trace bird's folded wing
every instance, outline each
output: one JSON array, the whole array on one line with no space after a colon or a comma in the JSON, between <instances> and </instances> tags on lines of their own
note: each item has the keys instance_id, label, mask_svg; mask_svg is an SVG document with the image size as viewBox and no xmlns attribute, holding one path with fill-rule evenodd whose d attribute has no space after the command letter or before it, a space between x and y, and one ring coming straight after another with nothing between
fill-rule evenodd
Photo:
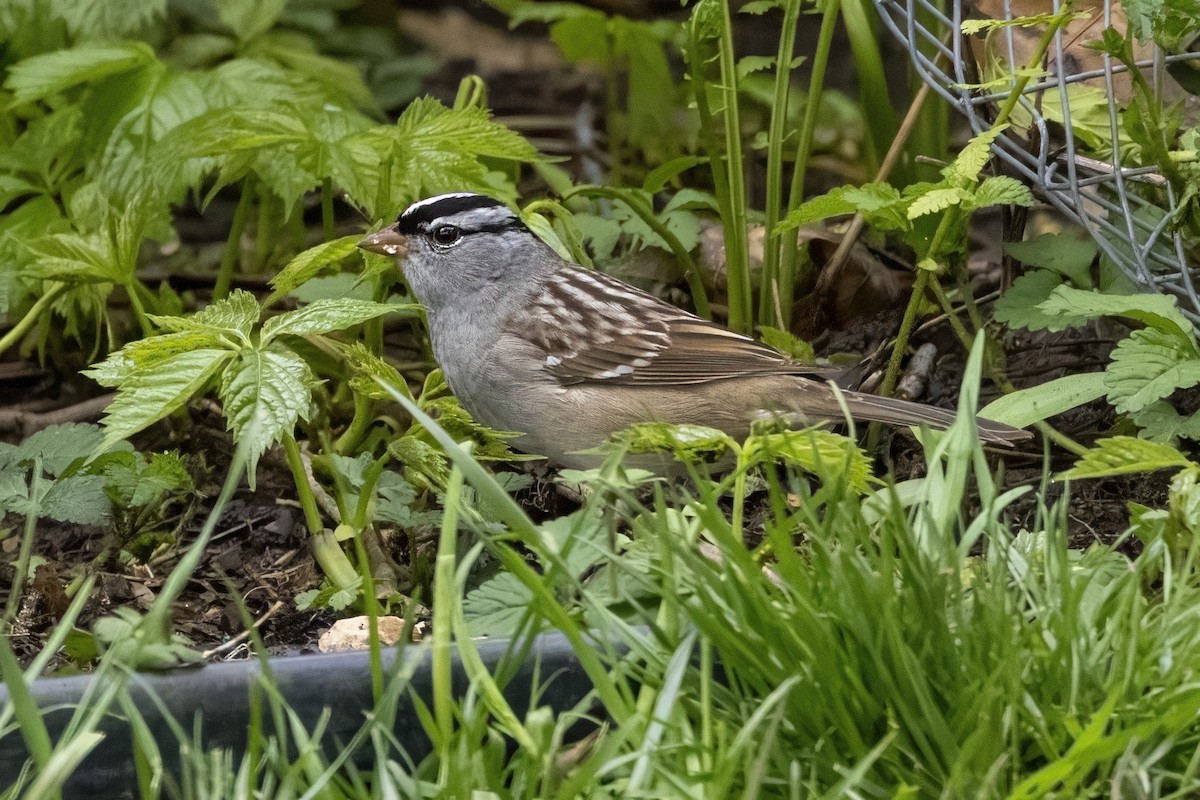
<instances>
[{"instance_id":1,"label":"bird's folded wing","mask_svg":"<svg viewBox=\"0 0 1200 800\"><path fill-rule=\"evenodd\" d=\"M545 353L545 370L565 385L593 382L624 385L673 386L759 375L786 374L831 377L841 372L837 368L796 363L775 349L686 312L601 273L566 268L548 280L521 319L509 319L505 331L530 341Z\"/></svg>"}]
</instances>

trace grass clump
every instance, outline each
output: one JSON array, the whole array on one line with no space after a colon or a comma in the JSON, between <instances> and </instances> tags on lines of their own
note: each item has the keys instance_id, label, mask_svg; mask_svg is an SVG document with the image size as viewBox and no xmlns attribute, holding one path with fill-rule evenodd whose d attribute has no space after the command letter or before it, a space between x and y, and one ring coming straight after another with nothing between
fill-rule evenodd
<instances>
[{"instance_id":1,"label":"grass clump","mask_svg":"<svg viewBox=\"0 0 1200 800\"><path fill-rule=\"evenodd\" d=\"M1200 577L1196 563L1196 481L1182 472L1162 513L1143 509L1126 535L1143 543L1136 558L1102 544L1081 551L1068 547L1066 501L1039 510L1028 527L1012 526L1005 510L1025 489L998 491L968 417L926 444L927 478L865 490L838 465L816 459L817 482L788 468L763 473L770 511L751 527L712 482L639 490L615 458L589 478L590 497L573 517L535 524L461 446L443 441L453 461L436 573L433 634L420 648L431 663L433 695L413 691L414 660L376 664L376 702L353 741L335 741L296 722L269 676L261 683L262 719L279 721L253 733L247 754L215 753L180 727L184 768L164 782L143 780L142 797L169 785L169 796L221 796L448 797L484 790L503 797L704 796L1006 797L1183 796L1196 791L1200 709ZM498 560L525 590L508 630L520 634L499 664L484 663L472 635L472 572L482 557ZM511 692L520 667L538 663L526 634L551 628L566 634L594 688L578 707L551 710L556 675L537 673L531 696ZM396 710L408 700L431 745L425 753L401 746L392 726L415 724ZM463 497L496 504L485 523ZM67 738L55 743L76 759L88 743ZM43 735L37 733L38 764L54 762ZM17 735L11 711L0 717L3 736ZM579 746L581 720L594 732ZM9 693L21 719L21 691ZM464 691L453 670L470 677ZM970 371L977 380L979 347Z\"/></svg>"}]
</instances>

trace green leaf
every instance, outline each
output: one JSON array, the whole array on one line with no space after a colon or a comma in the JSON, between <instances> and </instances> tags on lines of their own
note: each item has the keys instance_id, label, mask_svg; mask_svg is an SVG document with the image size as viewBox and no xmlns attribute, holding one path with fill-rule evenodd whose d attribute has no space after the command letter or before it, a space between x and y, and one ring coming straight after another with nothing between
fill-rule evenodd
<instances>
[{"instance_id":1,"label":"green leaf","mask_svg":"<svg viewBox=\"0 0 1200 800\"><path fill-rule=\"evenodd\" d=\"M308 419L311 400L311 388L315 379L306 363L293 354L251 349L244 352L222 372L219 395L224 405L225 416L237 442L248 441L248 479L253 487L257 462L265 450L286 434L292 434L298 419Z\"/></svg>"},{"instance_id":2,"label":"green leaf","mask_svg":"<svg viewBox=\"0 0 1200 800\"><path fill-rule=\"evenodd\" d=\"M232 354L229 350L213 349L197 349L174 354L170 359L159 359L147 366L140 365L124 374L115 399L108 407L102 423L105 429L105 439L100 449L106 449L173 412L202 390L211 378L229 361Z\"/></svg>"},{"instance_id":3,"label":"green leaf","mask_svg":"<svg viewBox=\"0 0 1200 800\"><path fill-rule=\"evenodd\" d=\"M1093 238L1065 233L1041 234L1032 240L1004 243L1004 251L1028 266L1053 271L1068 279L1075 288L1085 289L1092 288L1091 268L1099 249Z\"/></svg>"},{"instance_id":4,"label":"green leaf","mask_svg":"<svg viewBox=\"0 0 1200 800\"><path fill-rule=\"evenodd\" d=\"M78 475L58 479L52 483L37 504L38 516L65 522L87 525L100 525L109 520L113 507L105 492L105 480L103 476L93 475ZM19 514L23 509L13 508Z\"/></svg>"},{"instance_id":5,"label":"green leaf","mask_svg":"<svg viewBox=\"0 0 1200 800\"><path fill-rule=\"evenodd\" d=\"M1061 329L1061 319L1056 315L1048 315L1041 310L1040 304L1049 298L1054 289L1063 284L1063 278L1049 270L1032 270L1018 277L994 305L994 319L1015 328L1025 328L1030 330L1053 329Z\"/></svg>"},{"instance_id":6,"label":"green leaf","mask_svg":"<svg viewBox=\"0 0 1200 800\"><path fill-rule=\"evenodd\" d=\"M866 493L873 475L866 454L848 437L817 428L802 430L792 430L752 435L743 446L743 460L748 464L769 463L780 460L823 478L835 474L844 474L853 490Z\"/></svg>"},{"instance_id":7,"label":"green leaf","mask_svg":"<svg viewBox=\"0 0 1200 800\"><path fill-rule=\"evenodd\" d=\"M1092 291L1075 289L1064 285L1054 289L1050 298L1038 306L1044 312L1058 317L1064 326L1076 326L1101 316L1119 316L1134 319L1175 336L1183 344L1191 343L1194 348L1195 334L1193 324L1179 311L1174 297L1158 294L1110 295Z\"/></svg>"},{"instance_id":8,"label":"green leaf","mask_svg":"<svg viewBox=\"0 0 1200 800\"><path fill-rule=\"evenodd\" d=\"M578 3L568 2L518 2L516 6L509 12L510 26L514 28L523 23L531 21L546 23L556 22L567 19L582 18L603 22L604 17L602 13Z\"/></svg>"},{"instance_id":9,"label":"green leaf","mask_svg":"<svg viewBox=\"0 0 1200 800\"><path fill-rule=\"evenodd\" d=\"M46 98L72 87L145 66L156 61L153 49L140 41L117 44L83 44L70 49L33 56L10 67L4 86L13 94L12 105L21 105Z\"/></svg>"},{"instance_id":10,"label":"green leaf","mask_svg":"<svg viewBox=\"0 0 1200 800\"><path fill-rule=\"evenodd\" d=\"M1156 401L1170 396L1175 390L1190 388L1200 383L1200 354L1172 333L1149 328L1132 332L1129 337L1120 341L1112 353L1106 381L1109 402L1121 413L1135 413Z\"/></svg>"},{"instance_id":11,"label":"green leaf","mask_svg":"<svg viewBox=\"0 0 1200 800\"><path fill-rule=\"evenodd\" d=\"M85 237L74 233L55 234L44 236L29 243L28 247L36 260L21 270L22 274L42 280L52 280L70 283L121 282L125 277L122 266L115 258L109 246L109 239L105 234L97 232Z\"/></svg>"},{"instance_id":12,"label":"green leaf","mask_svg":"<svg viewBox=\"0 0 1200 800\"><path fill-rule=\"evenodd\" d=\"M92 424L68 423L48 427L33 434L18 446L12 454L13 460L17 462L27 462L41 456L43 468L50 476L59 476L72 462L91 455L100 445L104 438L104 432L100 427Z\"/></svg>"},{"instance_id":13,"label":"green leaf","mask_svg":"<svg viewBox=\"0 0 1200 800\"><path fill-rule=\"evenodd\" d=\"M945 169L946 178L970 181L977 181L983 169L992 158L991 145L1000 134L1010 126L999 125L977 135L964 147L951 165Z\"/></svg>"},{"instance_id":14,"label":"green leaf","mask_svg":"<svg viewBox=\"0 0 1200 800\"><path fill-rule=\"evenodd\" d=\"M971 210L980 209L998 205L1012 205L1026 207L1033 205L1033 197L1029 188L1019 181L1009 176L993 176L984 180L982 184L975 190L973 198L966 206Z\"/></svg>"},{"instance_id":15,"label":"green leaf","mask_svg":"<svg viewBox=\"0 0 1200 800\"><path fill-rule=\"evenodd\" d=\"M1132 419L1142 430L1141 434L1144 438L1154 441L1174 445L1177 440L1183 438L1200 442L1200 413L1194 413L1186 417L1182 416L1171 403L1165 400L1160 400L1148 405L1140 411L1133 414Z\"/></svg>"},{"instance_id":16,"label":"green leaf","mask_svg":"<svg viewBox=\"0 0 1200 800\"><path fill-rule=\"evenodd\" d=\"M888 229L898 229L910 227L902 212L907 201L896 188L886 183L877 182L860 186L843 186L803 203L779 224L780 230L806 225L834 216L861 212L875 225Z\"/></svg>"},{"instance_id":17,"label":"green leaf","mask_svg":"<svg viewBox=\"0 0 1200 800\"><path fill-rule=\"evenodd\" d=\"M477 107L450 109L430 97L413 101L401 116L391 134L394 150L392 175L396 193L411 198L451 191L475 190L488 191L494 189L487 183L487 170L479 158L490 157L513 161L536 162L544 159L523 137L491 119L487 111Z\"/></svg>"},{"instance_id":18,"label":"green leaf","mask_svg":"<svg viewBox=\"0 0 1200 800\"><path fill-rule=\"evenodd\" d=\"M778 350L787 354L801 363L814 363L816 358L812 345L787 331L763 325L758 328L763 342Z\"/></svg>"},{"instance_id":19,"label":"green leaf","mask_svg":"<svg viewBox=\"0 0 1200 800\"><path fill-rule=\"evenodd\" d=\"M1169 445L1126 436L1119 436L1101 440L1078 461L1072 469L1058 475L1057 479L1095 478L1194 466L1180 451Z\"/></svg>"},{"instance_id":20,"label":"green leaf","mask_svg":"<svg viewBox=\"0 0 1200 800\"><path fill-rule=\"evenodd\" d=\"M467 593L462 602L462 611L472 636L504 637L517 634L519 622L529 614L528 607L533 598L532 593L517 576L507 572L502 572Z\"/></svg>"},{"instance_id":21,"label":"green leaf","mask_svg":"<svg viewBox=\"0 0 1200 800\"><path fill-rule=\"evenodd\" d=\"M715 461L725 454L736 444L728 435L717 429L704 426L655 422L633 424L613 437L614 441L623 443L630 453L638 454L649 453L668 453L686 461L697 463Z\"/></svg>"},{"instance_id":22,"label":"green leaf","mask_svg":"<svg viewBox=\"0 0 1200 800\"><path fill-rule=\"evenodd\" d=\"M276 293L287 294L319 275L328 267L339 264L357 249L362 238L362 234L351 234L307 249L288 262L270 282Z\"/></svg>"},{"instance_id":23,"label":"green leaf","mask_svg":"<svg viewBox=\"0 0 1200 800\"><path fill-rule=\"evenodd\" d=\"M134 341L82 373L104 386L113 387L120 386L136 374L150 370L183 354L200 349L220 348L222 344L214 336L204 333L190 331L182 333L162 335Z\"/></svg>"},{"instance_id":24,"label":"green leaf","mask_svg":"<svg viewBox=\"0 0 1200 800\"><path fill-rule=\"evenodd\" d=\"M285 313L268 319L263 325L261 334L263 345L282 335L311 336L343 329L398 310L414 310L417 306L407 305L399 306L369 301L337 298L317 300L295 311Z\"/></svg>"},{"instance_id":25,"label":"green leaf","mask_svg":"<svg viewBox=\"0 0 1200 800\"><path fill-rule=\"evenodd\" d=\"M1066 376L1000 397L979 410L978 416L1022 428L1106 395L1106 374L1098 372Z\"/></svg>"},{"instance_id":26,"label":"green leaf","mask_svg":"<svg viewBox=\"0 0 1200 800\"><path fill-rule=\"evenodd\" d=\"M254 295L244 290L236 289L225 298L214 302L204 309L189 317L174 317L150 315L150 319L163 330L174 332L192 332L206 334L213 337L231 337L235 342L248 343L251 333L261 314L261 308Z\"/></svg>"},{"instance_id":27,"label":"green leaf","mask_svg":"<svg viewBox=\"0 0 1200 800\"><path fill-rule=\"evenodd\" d=\"M105 0L101 2L74 2L68 1L53 4L61 15L69 30L78 40L97 39L110 40L124 38L134 38L134 34L145 34L151 23L165 16L167 0Z\"/></svg>"},{"instance_id":28,"label":"green leaf","mask_svg":"<svg viewBox=\"0 0 1200 800\"><path fill-rule=\"evenodd\" d=\"M96 180L108 202L126 203L148 196L163 204L182 201L187 191L198 186L206 173L215 168L218 162L215 158L173 158L164 154L158 144L174 130L210 110L213 79L206 73L182 73L164 68L154 73L135 104L115 122L97 166Z\"/></svg>"},{"instance_id":29,"label":"green leaf","mask_svg":"<svg viewBox=\"0 0 1200 800\"><path fill-rule=\"evenodd\" d=\"M737 74L739 78L743 78L756 72L767 70L773 67L776 60L775 56L757 55L750 55L738 59L737 64Z\"/></svg>"},{"instance_id":30,"label":"green leaf","mask_svg":"<svg viewBox=\"0 0 1200 800\"><path fill-rule=\"evenodd\" d=\"M703 156L679 156L659 165L648 173L643 182L642 190L651 194L655 194L663 189L666 184L683 172L697 165L708 163L709 159Z\"/></svg>"},{"instance_id":31,"label":"green leaf","mask_svg":"<svg viewBox=\"0 0 1200 800\"><path fill-rule=\"evenodd\" d=\"M384 386L391 387L393 391L409 394L407 383L398 370L370 351L360 342L356 342L343 352L346 363L353 374L350 380L351 387L356 393L373 399L386 400L391 396Z\"/></svg>"},{"instance_id":32,"label":"green leaf","mask_svg":"<svg viewBox=\"0 0 1200 800\"><path fill-rule=\"evenodd\" d=\"M245 42L267 31L276 24L283 12L287 0L216 0L217 13L221 23L241 41Z\"/></svg>"},{"instance_id":33,"label":"green leaf","mask_svg":"<svg viewBox=\"0 0 1200 800\"><path fill-rule=\"evenodd\" d=\"M972 197L971 193L965 189L959 187L934 188L920 195L912 202L907 211L907 219L913 220L923 216L943 211L954 205L971 202Z\"/></svg>"}]
</instances>

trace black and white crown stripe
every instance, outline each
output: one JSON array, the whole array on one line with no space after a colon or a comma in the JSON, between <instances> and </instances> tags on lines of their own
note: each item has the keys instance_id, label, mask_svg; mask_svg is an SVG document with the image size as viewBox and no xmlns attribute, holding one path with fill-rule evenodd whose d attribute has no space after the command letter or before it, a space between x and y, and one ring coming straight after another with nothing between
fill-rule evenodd
<instances>
[{"instance_id":1,"label":"black and white crown stripe","mask_svg":"<svg viewBox=\"0 0 1200 800\"><path fill-rule=\"evenodd\" d=\"M505 205L494 198L472 193L449 193L425 199L412 204L399 215L396 224L396 232L407 235L419 235L427 233L443 225L454 226L466 234L477 233L497 233L509 230L528 230L520 218Z\"/></svg>"}]
</instances>

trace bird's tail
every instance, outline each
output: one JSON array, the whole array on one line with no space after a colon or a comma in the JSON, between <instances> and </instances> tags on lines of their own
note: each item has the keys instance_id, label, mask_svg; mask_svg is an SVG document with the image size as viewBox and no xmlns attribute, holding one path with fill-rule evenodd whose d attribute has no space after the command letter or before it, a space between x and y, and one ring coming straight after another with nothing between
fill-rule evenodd
<instances>
[{"instance_id":1,"label":"bird's tail","mask_svg":"<svg viewBox=\"0 0 1200 800\"><path fill-rule=\"evenodd\" d=\"M839 393L844 400L848 412L855 420L874 421L895 425L913 426L923 424L941 430L948 428L956 419L956 414L952 411L925 404L859 392L843 391ZM1032 434L1028 431L984 418L978 418L976 422L979 436L985 443L1010 446L1015 442L1030 438ZM819 414L835 420L845 416L841 406L833 392L829 392L822 402L830 407L821 409L813 408L813 397L806 397L804 412L808 414Z\"/></svg>"}]
</instances>

